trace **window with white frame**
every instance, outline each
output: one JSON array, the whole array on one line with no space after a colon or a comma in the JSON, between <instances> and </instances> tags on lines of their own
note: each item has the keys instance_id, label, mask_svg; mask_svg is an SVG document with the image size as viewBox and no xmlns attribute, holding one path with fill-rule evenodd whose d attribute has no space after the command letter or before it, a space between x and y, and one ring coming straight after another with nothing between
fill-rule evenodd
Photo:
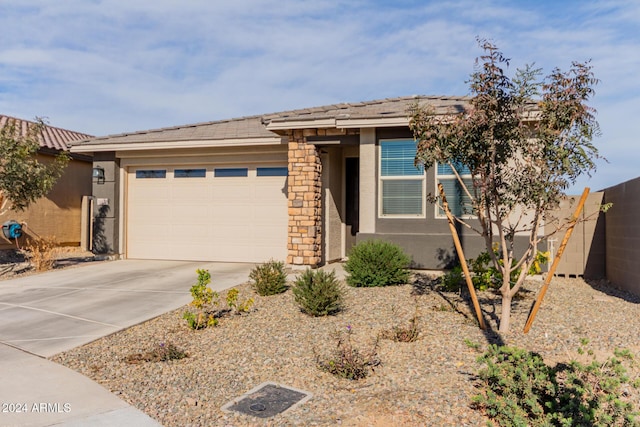
<instances>
[{"instance_id":1,"label":"window with white frame","mask_svg":"<svg viewBox=\"0 0 640 427\"><path fill-rule=\"evenodd\" d=\"M424 167L415 167L416 143L413 139L380 140L380 181L379 190L380 217L424 217L425 181Z\"/></svg>"},{"instance_id":2,"label":"window with white frame","mask_svg":"<svg viewBox=\"0 0 640 427\"><path fill-rule=\"evenodd\" d=\"M460 217L473 215L471 200L449 164L438 163L436 169L436 184L441 183L443 187L450 211L453 215ZM454 164L455 170L457 171L469 192L473 192L473 183L472 176L468 167L460 164ZM443 209L437 206L437 217L446 217Z\"/></svg>"}]
</instances>

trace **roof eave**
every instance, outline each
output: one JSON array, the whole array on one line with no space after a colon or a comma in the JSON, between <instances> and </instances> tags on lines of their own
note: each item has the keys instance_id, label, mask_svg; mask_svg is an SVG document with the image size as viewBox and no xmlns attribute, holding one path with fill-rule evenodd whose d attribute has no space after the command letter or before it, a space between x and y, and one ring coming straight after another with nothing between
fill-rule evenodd
<instances>
[{"instance_id":1,"label":"roof eave","mask_svg":"<svg viewBox=\"0 0 640 427\"><path fill-rule=\"evenodd\" d=\"M161 149L184 148L206 148L238 146L277 145L284 143L282 138L274 135L273 137L238 138L214 140L168 141L144 142L99 143L95 144L90 143L79 145L75 145L71 147L71 153L84 153L116 151L144 151Z\"/></svg>"}]
</instances>

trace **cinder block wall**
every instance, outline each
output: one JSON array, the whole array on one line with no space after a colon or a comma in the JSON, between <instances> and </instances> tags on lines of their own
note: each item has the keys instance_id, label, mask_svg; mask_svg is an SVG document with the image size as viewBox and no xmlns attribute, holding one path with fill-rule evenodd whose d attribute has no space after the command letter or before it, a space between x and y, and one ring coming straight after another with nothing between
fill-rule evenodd
<instances>
[{"instance_id":1,"label":"cinder block wall","mask_svg":"<svg viewBox=\"0 0 640 427\"><path fill-rule=\"evenodd\" d=\"M613 205L605 215L606 241L606 277L615 286L640 296L640 177L603 190L604 192L604 203L613 203Z\"/></svg>"}]
</instances>

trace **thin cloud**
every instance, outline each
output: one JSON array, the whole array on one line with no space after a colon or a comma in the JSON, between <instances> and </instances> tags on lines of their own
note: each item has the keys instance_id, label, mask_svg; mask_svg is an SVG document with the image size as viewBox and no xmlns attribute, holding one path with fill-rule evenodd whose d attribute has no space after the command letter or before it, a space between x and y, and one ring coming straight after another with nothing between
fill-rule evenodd
<instances>
[{"instance_id":1,"label":"thin cloud","mask_svg":"<svg viewBox=\"0 0 640 427\"><path fill-rule=\"evenodd\" d=\"M192 0L186 3L173 0L67 0L59 3L46 0L24 0L0 7L3 43L0 47L0 111L27 118L46 114L54 125L100 135L327 104L415 94L466 95L475 57L481 54L474 37L491 38L512 59L512 69L534 62L548 73L556 66L567 69L573 60L591 60L600 82L594 101L604 134L597 142L612 162L601 169L620 171L618 175L600 172L593 178L609 185L616 175L627 180L640 160L634 139L640 129L631 115L640 99L636 76L640 65L639 4L635 1L548 1L516 3L505 0L440 2L403 0L395 2L359 0L344 1L246 0L237 2Z\"/></svg>"}]
</instances>

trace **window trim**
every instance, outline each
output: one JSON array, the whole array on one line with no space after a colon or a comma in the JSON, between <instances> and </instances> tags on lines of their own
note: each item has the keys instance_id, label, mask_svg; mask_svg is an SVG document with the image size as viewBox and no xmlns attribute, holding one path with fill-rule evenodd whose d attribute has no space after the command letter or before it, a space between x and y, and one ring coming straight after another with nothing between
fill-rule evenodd
<instances>
[{"instance_id":1,"label":"window trim","mask_svg":"<svg viewBox=\"0 0 640 427\"><path fill-rule=\"evenodd\" d=\"M378 159L377 163L378 169L378 218L387 219L422 219L426 218L426 170L423 170L421 174L409 175L391 175L383 176L382 171L382 147L383 143L404 142L411 141L417 143L412 138L391 138L389 139L380 139L378 142ZM417 181L421 182L421 214L383 214L383 186L385 181L395 181Z\"/></svg>"},{"instance_id":2,"label":"window trim","mask_svg":"<svg viewBox=\"0 0 640 427\"><path fill-rule=\"evenodd\" d=\"M455 174L441 175L438 172L438 165L441 164L437 162L434 164L435 184L435 190L434 194L438 194L438 184L440 183L440 179L443 178L447 180L453 180L457 182L457 178ZM447 217L443 210L441 214L441 208L436 202L434 205L434 213L436 219L447 219ZM477 218L477 216L472 214L465 214L465 215L456 216L463 219L470 219ZM471 173L465 174L460 174L460 178L463 180L469 179L473 179L473 175ZM449 204L451 204L450 200L447 200Z\"/></svg>"}]
</instances>

